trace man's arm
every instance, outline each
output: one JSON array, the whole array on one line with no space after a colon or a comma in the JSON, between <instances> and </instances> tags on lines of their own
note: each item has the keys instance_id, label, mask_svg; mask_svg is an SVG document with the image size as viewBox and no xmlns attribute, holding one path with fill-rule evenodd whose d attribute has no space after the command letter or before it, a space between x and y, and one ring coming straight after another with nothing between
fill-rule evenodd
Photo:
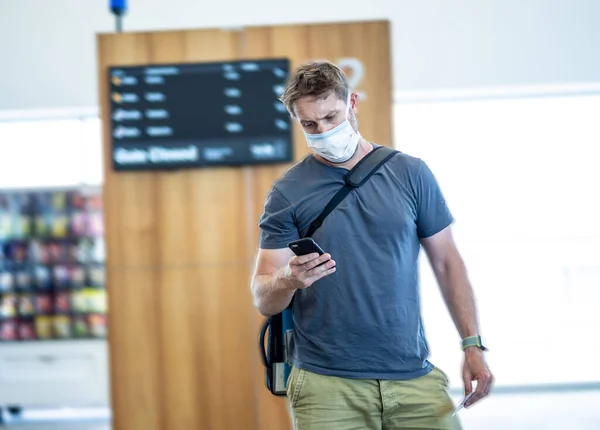
<instances>
[{"instance_id":1,"label":"man's arm","mask_svg":"<svg viewBox=\"0 0 600 430\"><path fill-rule=\"evenodd\" d=\"M329 254L319 255L315 253L298 257L288 248L280 249L259 249L255 268L251 284L255 307L265 316L273 315L282 312L289 304L296 290L309 287L317 280L334 272L335 268L335 263Z\"/></svg>"},{"instance_id":2,"label":"man's arm","mask_svg":"<svg viewBox=\"0 0 600 430\"><path fill-rule=\"evenodd\" d=\"M473 291L467 276L466 268L454 242L451 231L451 227L447 227L435 235L421 240L449 311L461 338L479 335L478 321Z\"/></svg>"},{"instance_id":3,"label":"man's arm","mask_svg":"<svg viewBox=\"0 0 600 430\"><path fill-rule=\"evenodd\" d=\"M436 234L421 241L426 252L442 293L442 295L461 338L479 335L478 321L473 291L468 278L466 268L452 237L451 227L447 227ZM475 393L466 404L467 408L488 394L494 381L492 375L485 362L482 351L476 347L467 347L465 351L465 362L463 368L463 382L465 386L465 396L472 392L472 381L477 379L478 385Z\"/></svg>"},{"instance_id":4,"label":"man's arm","mask_svg":"<svg viewBox=\"0 0 600 430\"><path fill-rule=\"evenodd\" d=\"M259 249L254 273L251 284L255 307L265 316L273 315L279 313L288 306L297 288L294 282L284 276L288 262L294 255L291 250L284 248L282 249Z\"/></svg>"}]
</instances>

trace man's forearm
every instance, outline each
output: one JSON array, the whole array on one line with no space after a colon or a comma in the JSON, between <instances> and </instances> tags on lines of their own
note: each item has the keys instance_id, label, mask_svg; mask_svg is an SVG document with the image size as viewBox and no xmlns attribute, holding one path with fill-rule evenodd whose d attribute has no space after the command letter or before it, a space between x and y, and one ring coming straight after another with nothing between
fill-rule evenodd
<instances>
[{"instance_id":1,"label":"man's forearm","mask_svg":"<svg viewBox=\"0 0 600 430\"><path fill-rule=\"evenodd\" d=\"M462 260L458 254L446 259L445 263L435 270L435 273L443 296L451 316L462 339L468 336L480 335L479 331L477 315L473 290L468 279L466 268Z\"/></svg>"},{"instance_id":2,"label":"man's forearm","mask_svg":"<svg viewBox=\"0 0 600 430\"><path fill-rule=\"evenodd\" d=\"M254 304L261 314L268 316L282 312L289 304L296 290L294 283L290 279L286 279L279 270L273 274L267 275L255 275L252 281L252 288L254 299Z\"/></svg>"}]
</instances>

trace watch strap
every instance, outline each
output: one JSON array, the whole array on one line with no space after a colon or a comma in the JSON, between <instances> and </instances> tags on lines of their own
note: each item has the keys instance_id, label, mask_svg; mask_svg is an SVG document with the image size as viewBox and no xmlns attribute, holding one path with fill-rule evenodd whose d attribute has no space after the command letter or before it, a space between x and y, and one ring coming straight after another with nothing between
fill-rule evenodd
<instances>
[{"instance_id":1,"label":"watch strap","mask_svg":"<svg viewBox=\"0 0 600 430\"><path fill-rule=\"evenodd\" d=\"M477 335L478 336L469 336L462 339L462 344L461 346L463 350L464 350L469 347L477 347L484 351L487 351L487 349L483 344L481 336Z\"/></svg>"}]
</instances>

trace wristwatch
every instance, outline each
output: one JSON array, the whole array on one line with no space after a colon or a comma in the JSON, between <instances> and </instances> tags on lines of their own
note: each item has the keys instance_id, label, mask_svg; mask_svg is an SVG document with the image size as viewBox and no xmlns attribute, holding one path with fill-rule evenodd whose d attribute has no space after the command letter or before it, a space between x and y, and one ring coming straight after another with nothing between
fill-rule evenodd
<instances>
[{"instance_id":1,"label":"wristwatch","mask_svg":"<svg viewBox=\"0 0 600 430\"><path fill-rule=\"evenodd\" d=\"M489 350L483 345L483 342L481 336L477 335L478 336L473 336L465 337L462 341L462 349L464 350L469 347L477 347L484 351L485 351Z\"/></svg>"}]
</instances>

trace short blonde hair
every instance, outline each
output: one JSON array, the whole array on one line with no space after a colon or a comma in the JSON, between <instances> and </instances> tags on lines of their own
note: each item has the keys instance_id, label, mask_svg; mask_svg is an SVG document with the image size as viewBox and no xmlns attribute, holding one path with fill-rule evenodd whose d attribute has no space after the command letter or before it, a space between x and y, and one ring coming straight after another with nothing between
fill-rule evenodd
<instances>
[{"instance_id":1,"label":"short blonde hair","mask_svg":"<svg viewBox=\"0 0 600 430\"><path fill-rule=\"evenodd\" d=\"M333 92L336 95L342 100L346 101L349 94L349 85L347 77L340 67L329 61L323 60L302 64L288 80L284 92L279 98L293 117L295 117L294 104L300 99L307 96L321 96L326 97Z\"/></svg>"}]
</instances>

